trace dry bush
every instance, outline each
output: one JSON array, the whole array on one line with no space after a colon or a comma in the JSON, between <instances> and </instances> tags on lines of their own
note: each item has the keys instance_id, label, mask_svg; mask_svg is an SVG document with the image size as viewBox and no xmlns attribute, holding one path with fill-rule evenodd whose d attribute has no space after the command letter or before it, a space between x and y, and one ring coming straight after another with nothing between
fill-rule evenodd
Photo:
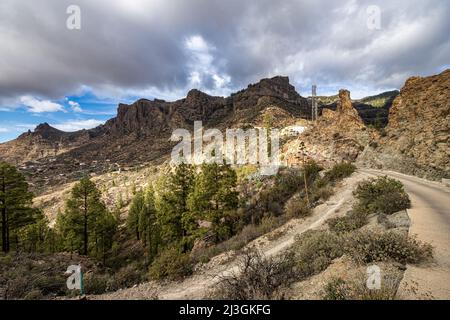
<instances>
[{"instance_id":1,"label":"dry bush","mask_svg":"<svg viewBox=\"0 0 450 320\"><path fill-rule=\"evenodd\" d=\"M261 300L284 299L283 290L291 284L296 279L295 264L292 254L268 258L257 251L246 251L240 258L238 271L228 276L221 276L216 290L214 291L213 296L219 299L232 300Z\"/></svg>"},{"instance_id":2,"label":"dry bush","mask_svg":"<svg viewBox=\"0 0 450 320\"><path fill-rule=\"evenodd\" d=\"M301 198L298 194L294 196L287 202L286 206L285 211L288 217L292 217L296 218L309 216L311 214L311 210L308 206L305 200L306 199Z\"/></svg>"},{"instance_id":3,"label":"dry bush","mask_svg":"<svg viewBox=\"0 0 450 320\"><path fill-rule=\"evenodd\" d=\"M366 279L359 275L352 281L344 280L341 278L335 278L330 280L325 286L322 299L327 300L396 300L398 287L401 279L395 276L388 275L384 276L381 282L381 289L369 289L366 284Z\"/></svg>"}]
</instances>

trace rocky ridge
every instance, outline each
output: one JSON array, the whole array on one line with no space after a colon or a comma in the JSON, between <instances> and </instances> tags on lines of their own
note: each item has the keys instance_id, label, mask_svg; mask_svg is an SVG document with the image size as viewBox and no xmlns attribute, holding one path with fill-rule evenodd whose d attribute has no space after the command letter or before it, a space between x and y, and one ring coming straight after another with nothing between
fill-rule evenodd
<instances>
[{"instance_id":1,"label":"rocky ridge","mask_svg":"<svg viewBox=\"0 0 450 320\"><path fill-rule=\"evenodd\" d=\"M205 127L227 128L232 127L244 127L257 124L265 110L271 108L276 113L294 117L310 118L310 109L307 99L300 96L289 82L289 77L275 77L270 79L265 79L225 98L211 96L198 90L191 90L184 99L168 102L157 99L153 100L141 99L130 105L119 103L117 116L97 128L70 133L63 132L44 124L12 141L0 145L0 159L20 166L22 170L29 173L35 185L44 186L73 181L86 174L97 174L120 168L139 166L156 161L160 163L166 159L173 147L173 143L168 141L174 128L192 129L194 121L202 121Z\"/></svg>"}]
</instances>

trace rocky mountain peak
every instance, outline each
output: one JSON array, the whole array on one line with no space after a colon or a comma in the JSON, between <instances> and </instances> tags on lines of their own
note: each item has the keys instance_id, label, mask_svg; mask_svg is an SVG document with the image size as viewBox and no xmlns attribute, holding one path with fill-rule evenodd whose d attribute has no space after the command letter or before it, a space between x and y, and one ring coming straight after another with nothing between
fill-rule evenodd
<instances>
[{"instance_id":1,"label":"rocky mountain peak","mask_svg":"<svg viewBox=\"0 0 450 320\"><path fill-rule=\"evenodd\" d=\"M54 129L54 128L50 126L47 122L39 124L35 129L34 132L44 132L48 130Z\"/></svg>"},{"instance_id":2,"label":"rocky mountain peak","mask_svg":"<svg viewBox=\"0 0 450 320\"><path fill-rule=\"evenodd\" d=\"M211 97L211 96L197 89L193 89L189 91L186 98L187 101L193 101L191 102L207 99Z\"/></svg>"},{"instance_id":3,"label":"rocky mountain peak","mask_svg":"<svg viewBox=\"0 0 450 320\"><path fill-rule=\"evenodd\" d=\"M29 130L28 132L21 135L18 139L24 139L28 137L33 137L42 138L48 140L56 140L58 139L65 134L64 132L57 129L51 126L47 123L46 122L38 125L33 131Z\"/></svg>"},{"instance_id":4,"label":"rocky mountain peak","mask_svg":"<svg viewBox=\"0 0 450 320\"><path fill-rule=\"evenodd\" d=\"M263 79L259 82L255 84L250 84L245 92L249 95L269 96L276 97L288 100L296 101L300 96L293 86L289 83L289 78L284 76L275 76L277 77Z\"/></svg>"}]
</instances>

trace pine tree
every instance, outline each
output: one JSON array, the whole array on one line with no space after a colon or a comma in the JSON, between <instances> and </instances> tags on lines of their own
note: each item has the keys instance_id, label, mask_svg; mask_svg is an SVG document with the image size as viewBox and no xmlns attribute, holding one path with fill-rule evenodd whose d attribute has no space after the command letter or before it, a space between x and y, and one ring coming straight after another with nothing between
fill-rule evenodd
<instances>
[{"instance_id":1,"label":"pine tree","mask_svg":"<svg viewBox=\"0 0 450 320\"><path fill-rule=\"evenodd\" d=\"M2 232L2 251L6 253L10 251L11 247L10 239L13 234L17 240L19 229L33 223L35 220L38 213L32 206L33 195L28 189L28 185L23 175L13 166L3 162L0 162L0 206L1 216L0 220ZM16 243L17 246L18 239Z\"/></svg>"},{"instance_id":2,"label":"pine tree","mask_svg":"<svg viewBox=\"0 0 450 320\"><path fill-rule=\"evenodd\" d=\"M108 210L102 210L96 218L94 226L95 248L97 258L101 258L104 264L106 264L106 256L109 251L112 247L115 233L117 228L117 221L114 216Z\"/></svg>"},{"instance_id":3,"label":"pine tree","mask_svg":"<svg viewBox=\"0 0 450 320\"><path fill-rule=\"evenodd\" d=\"M145 202L144 195L143 191L138 191L134 197L131 204L127 221L127 226L130 232L131 232L136 236L136 240L140 240L141 236L140 237L139 222L140 216L145 207Z\"/></svg>"},{"instance_id":4,"label":"pine tree","mask_svg":"<svg viewBox=\"0 0 450 320\"><path fill-rule=\"evenodd\" d=\"M139 221L139 225L140 231L142 235L144 244L147 248L148 256L151 262L156 256L158 252L160 243L160 236L159 225L157 224L157 220L155 202L155 197L153 187L149 186L144 194L145 206L140 215Z\"/></svg>"},{"instance_id":5,"label":"pine tree","mask_svg":"<svg viewBox=\"0 0 450 320\"><path fill-rule=\"evenodd\" d=\"M61 235L65 241L65 248L72 252L77 249L80 254L87 255L90 253L90 248L94 249L96 254L100 254L100 251L105 252L106 244L112 244L111 238L115 231L117 224L114 217L106 208L100 198L101 194L95 184L87 178L83 178L74 187L71 193L71 197L67 200L65 212L58 217L57 222L57 228Z\"/></svg>"},{"instance_id":6,"label":"pine tree","mask_svg":"<svg viewBox=\"0 0 450 320\"><path fill-rule=\"evenodd\" d=\"M214 163L212 164L204 164L200 173L196 180L194 189L189 198L189 208L192 215L212 222L212 231L215 241L218 242L226 239L232 235L234 231L234 227L237 219L236 210L238 206L238 192L236 191L237 177L235 171L228 165L219 165Z\"/></svg>"},{"instance_id":7,"label":"pine tree","mask_svg":"<svg viewBox=\"0 0 450 320\"><path fill-rule=\"evenodd\" d=\"M22 248L29 252L42 252L46 251L46 242L47 236L49 232L48 221L41 211L37 210L36 219L35 223L28 225L24 227L19 231L20 235L19 238L22 239Z\"/></svg>"},{"instance_id":8,"label":"pine tree","mask_svg":"<svg viewBox=\"0 0 450 320\"><path fill-rule=\"evenodd\" d=\"M150 186L144 191L138 191L132 201L132 202L127 221L127 226L131 233L135 234L137 240L141 240L144 245L147 249L149 261L152 261L157 254L160 243L160 238L159 227L157 223L154 191L152 186Z\"/></svg>"},{"instance_id":9,"label":"pine tree","mask_svg":"<svg viewBox=\"0 0 450 320\"><path fill-rule=\"evenodd\" d=\"M164 237L165 244L176 242L181 242L183 252L187 251L190 245L189 241L186 241L192 228L192 225L196 223L189 210L187 202L188 197L192 190L194 182L194 172L192 166L183 163L176 167L174 172L171 173L162 185L163 190L159 190L159 196L157 200L157 217L158 223L161 227L161 233Z\"/></svg>"}]
</instances>

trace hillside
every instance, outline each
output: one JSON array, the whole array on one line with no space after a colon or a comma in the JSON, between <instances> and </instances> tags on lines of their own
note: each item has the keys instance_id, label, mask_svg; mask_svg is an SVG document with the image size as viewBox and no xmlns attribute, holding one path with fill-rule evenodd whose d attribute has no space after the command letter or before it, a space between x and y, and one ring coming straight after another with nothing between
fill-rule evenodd
<instances>
[{"instance_id":1,"label":"hillside","mask_svg":"<svg viewBox=\"0 0 450 320\"><path fill-rule=\"evenodd\" d=\"M413 77L407 80L399 95L394 101L389 113L389 123L383 135L372 144L375 148L368 148L362 155L359 162L379 168L387 168L436 180L450 177L450 150L449 146L450 130L450 98L449 94L450 82L450 70L447 70L438 75L427 77Z\"/></svg>"}]
</instances>

